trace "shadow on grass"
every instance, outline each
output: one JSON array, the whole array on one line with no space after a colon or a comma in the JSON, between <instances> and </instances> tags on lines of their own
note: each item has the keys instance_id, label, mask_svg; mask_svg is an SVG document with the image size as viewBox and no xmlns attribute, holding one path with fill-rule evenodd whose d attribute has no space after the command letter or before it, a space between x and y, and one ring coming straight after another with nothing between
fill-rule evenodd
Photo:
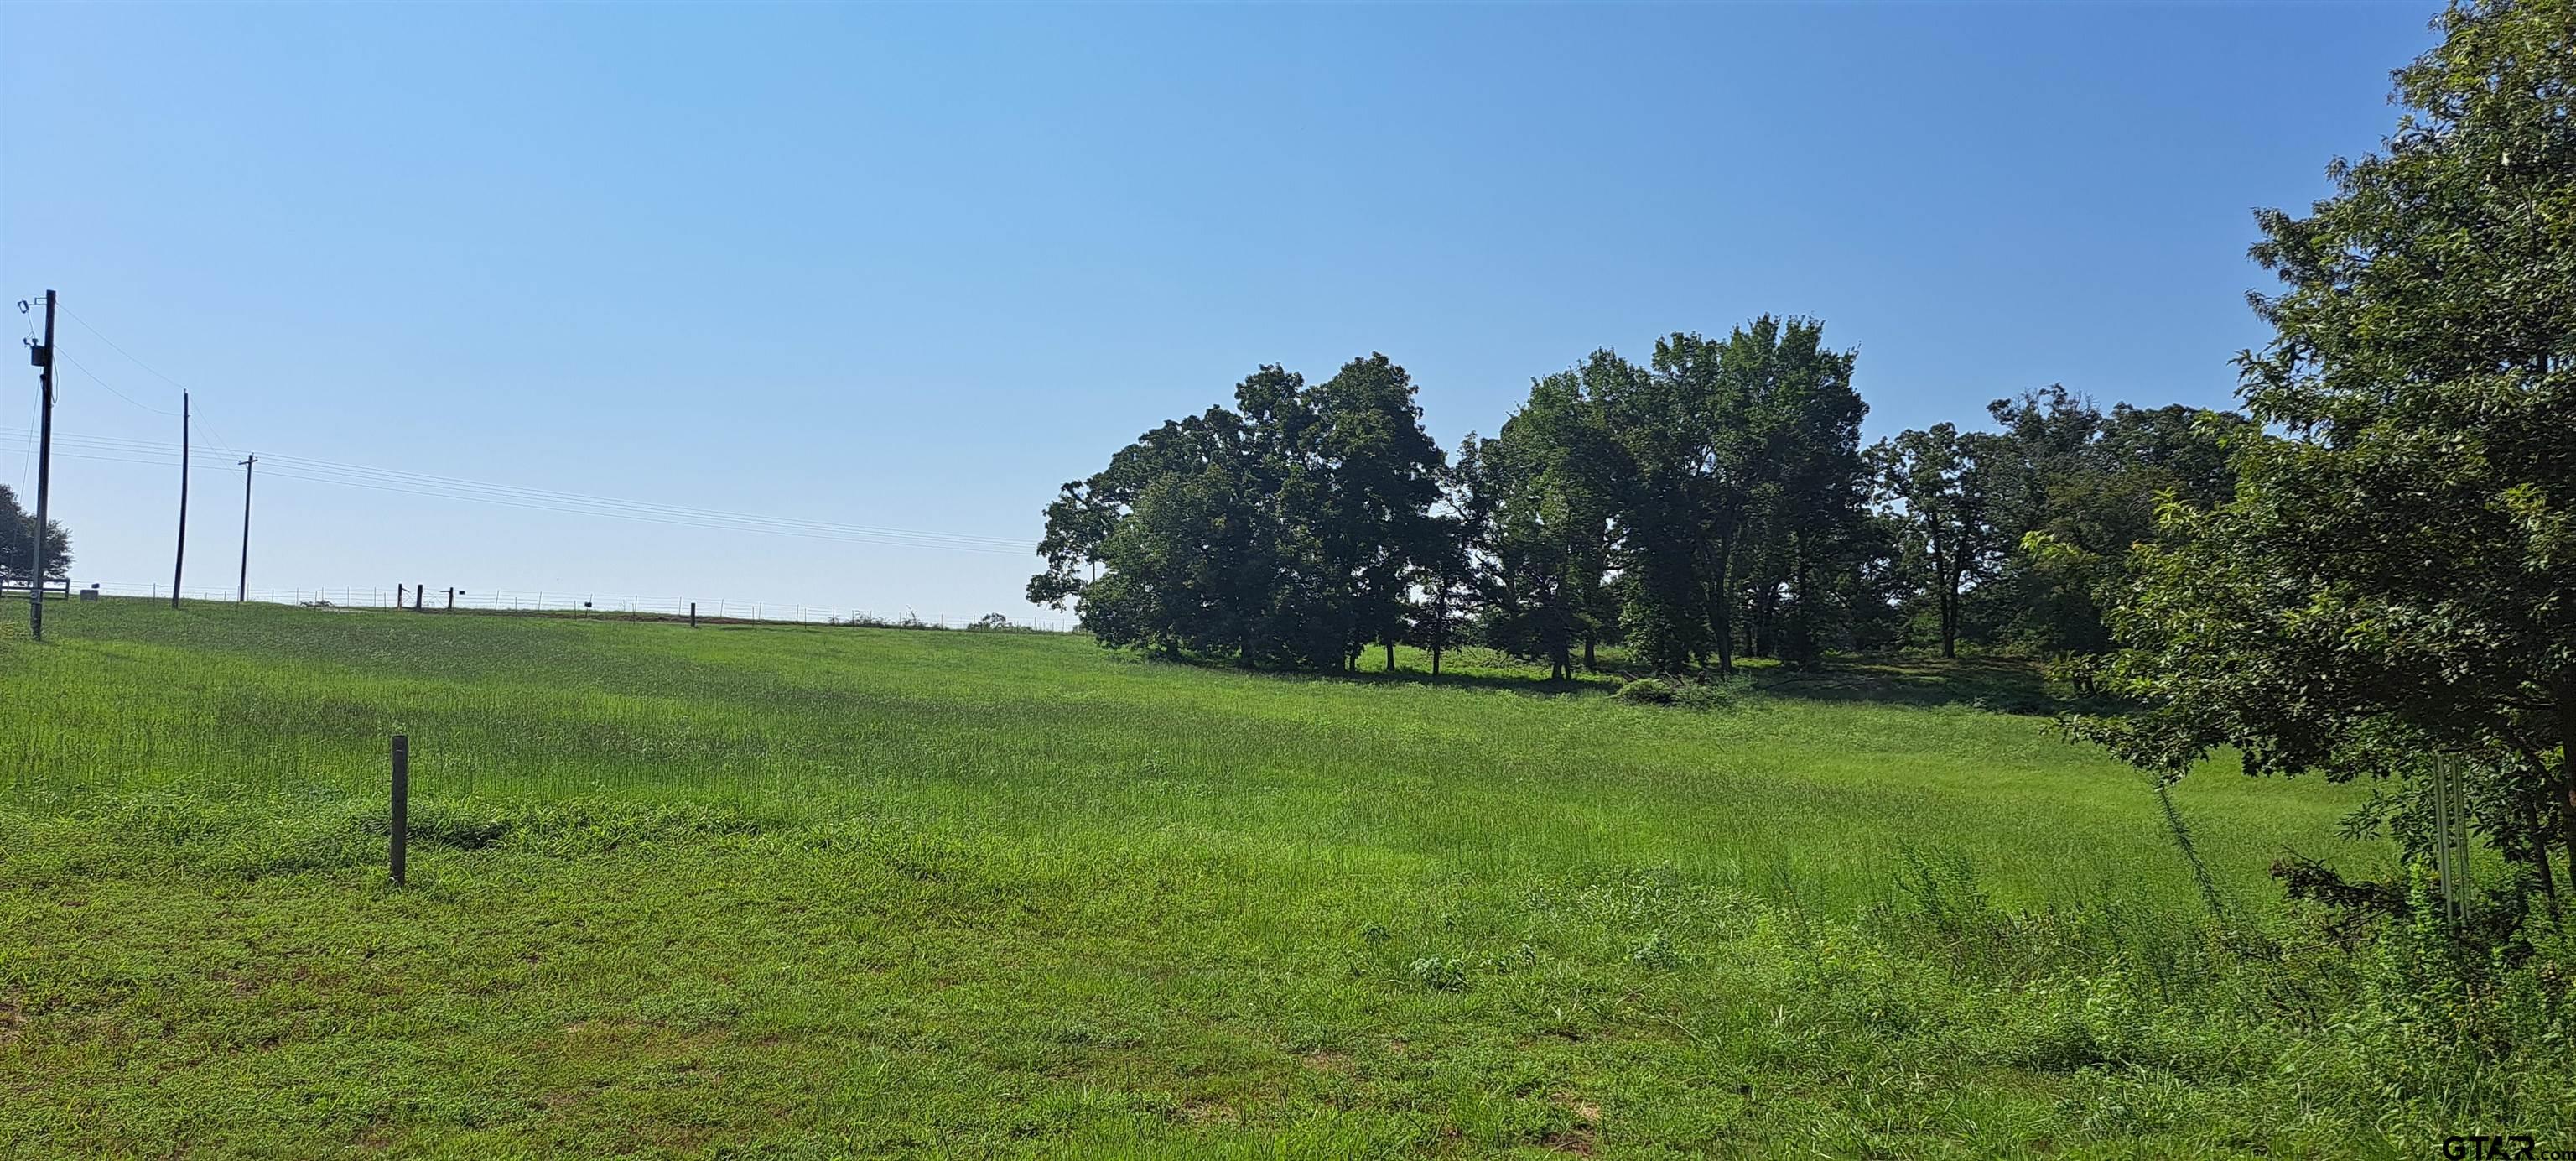
<instances>
[{"instance_id":1,"label":"shadow on grass","mask_svg":"<svg viewBox=\"0 0 2576 1161\"><path fill-rule=\"evenodd\" d=\"M1257 675L1286 680L1376 685L1395 684L1502 691L1532 696L1555 696L1615 692L1625 678L1607 672L1581 673L1566 680L1551 680L1535 668L1525 673L1480 666L1446 670L1436 676L1426 669L1298 670L1285 670L1243 666L1229 660L1155 654L1141 658L1149 663L1178 665L1207 671Z\"/></svg>"},{"instance_id":2,"label":"shadow on grass","mask_svg":"<svg viewBox=\"0 0 2576 1161\"><path fill-rule=\"evenodd\" d=\"M1772 697L1838 702L1865 702L1922 707L1963 705L2011 714L2050 715L2075 710L2115 709L2105 699L2071 696L2049 684L2035 658L1981 657L1950 659L1878 656L1837 658L1818 670L1799 671L1776 667L1747 670L1752 688Z\"/></svg>"},{"instance_id":3,"label":"shadow on grass","mask_svg":"<svg viewBox=\"0 0 2576 1161\"><path fill-rule=\"evenodd\" d=\"M2072 711L2115 712L2121 707L2107 699L2075 696L2047 681L2037 659L2014 657L1940 658L1873 655L1848 655L1831 658L1821 669L1795 670L1764 659L1740 664L1736 679L1757 696L1788 700L1882 704L1917 707L1963 706L2010 714L2044 716ZM1613 693L1638 674L1608 668L1551 681L1536 667L1520 670L1489 664L1464 665L1433 676L1427 666L1349 671L1282 670L1240 666L1230 660L1153 654L1140 660L1219 672L1258 674L1279 679L1364 684L1400 684L1496 690L1534 696Z\"/></svg>"}]
</instances>

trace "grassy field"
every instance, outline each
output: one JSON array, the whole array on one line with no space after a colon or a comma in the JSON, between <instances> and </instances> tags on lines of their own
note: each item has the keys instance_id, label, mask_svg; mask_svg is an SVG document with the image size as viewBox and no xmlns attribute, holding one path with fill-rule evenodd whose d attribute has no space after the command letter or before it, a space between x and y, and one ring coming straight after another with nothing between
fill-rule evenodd
<instances>
[{"instance_id":1,"label":"grassy field","mask_svg":"<svg viewBox=\"0 0 2576 1161\"><path fill-rule=\"evenodd\" d=\"M1297 679L1138 660L1071 636L615 622L98 601L49 608L49 642L0 639L0 1153L19 1155L1097 1154L1102 1155L2417 1155L2479 1116L2576 1139L2576 1075L2561 1013L2506 998L2532 1042L2466 1057L2388 982L2418 967L2404 947L2339 948L2287 915L2264 869L2285 849L2384 874L2379 852L2334 837L2362 789L2204 771L2174 792L2226 910L2213 918L2142 777L2046 733L2037 683L2013 666L1846 666L1826 676L1758 675L1709 710L1622 705L1599 683L1552 688L1511 667ZM384 881L385 748L402 731L414 749L414 882Z\"/></svg>"}]
</instances>

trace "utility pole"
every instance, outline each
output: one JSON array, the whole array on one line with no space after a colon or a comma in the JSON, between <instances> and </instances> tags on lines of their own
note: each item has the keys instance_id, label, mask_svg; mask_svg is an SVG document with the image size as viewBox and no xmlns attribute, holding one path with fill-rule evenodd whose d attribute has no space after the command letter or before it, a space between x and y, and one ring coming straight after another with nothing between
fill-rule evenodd
<instances>
[{"instance_id":1,"label":"utility pole","mask_svg":"<svg viewBox=\"0 0 2576 1161\"><path fill-rule=\"evenodd\" d=\"M45 561L49 527L48 520L51 423L55 396L54 384L56 292L49 289L44 298L46 314L43 345L35 349L34 356L40 371L41 410L39 459L32 561L30 572L30 633L33 640L42 641Z\"/></svg>"},{"instance_id":2,"label":"utility pole","mask_svg":"<svg viewBox=\"0 0 2576 1161\"><path fill-rule=\"evenodd\" d=\"M254 453L238 464L245 468L244 512L243 520L240 576L237 603L246 602L247 584L247 562L250 542L252 481L257 457Z\"/></svg>"},{"instance_id":3,"label":"utility pole","mask_svg":"<svg viewBox=\"0 0 2576 1161\"><path fill-rule=\"evenodd\" d=\"M173 591L170 599L172 609L180 608L180 588L183 578L187 512L189 489L191 405L189 393L183 390L181 480L176 549L174 557Z\"/></svg>"}]
</instances>

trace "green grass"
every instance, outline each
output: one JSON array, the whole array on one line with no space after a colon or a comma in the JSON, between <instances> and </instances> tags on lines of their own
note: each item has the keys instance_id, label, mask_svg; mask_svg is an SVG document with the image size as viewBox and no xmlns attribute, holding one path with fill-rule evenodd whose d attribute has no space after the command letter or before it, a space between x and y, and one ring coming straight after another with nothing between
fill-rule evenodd
<instances>
[{"instance_id":1,"label":"green grass","mask_svg":"<svg viewBox=\"0 0 2576 1161\"><path fill-rule=\"evenodd\" d=\"M2040 688L2013 664L1847 666L1821 676L1757 673L1720 709L1620 705L1600 681L1552 686L1485 656L1437 684L1414 672L1295 678L1138 660L1071 636L647 623L106 602L49 606L49 642L0 641L0 1145L12 1154L1064 1154L1774 1153L1992 1156L2415 1151L2453 1114L2571 1122L2566 1053L2444 1066L2390 1092L2383 1055L2416 1042L2347 1029L2385 976L2297 933L2264 869L2287 848L2384 874L2379 854L2333 837L2359 789L2204 771L2176 791L2232 915L2212 922L2140 776L2045 732ZM409 733L415 757L414 881L398 891L381 871L386 736ZM2221 945L2261 931L2272 966Z\"/></svg>"}]
</instances>

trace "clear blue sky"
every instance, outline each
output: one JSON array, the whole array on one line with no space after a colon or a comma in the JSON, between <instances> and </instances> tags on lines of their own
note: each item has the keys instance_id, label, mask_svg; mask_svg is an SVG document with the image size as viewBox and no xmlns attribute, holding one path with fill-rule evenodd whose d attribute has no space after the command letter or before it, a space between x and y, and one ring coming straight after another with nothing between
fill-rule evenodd
<instances>
[{"instance_id":1,"label":"clear blue sky","mask_svg":"<svg viewBox=\"0 0 2576 1161\"><path fill-rule=\"evenodd\" d=\"M1945 419L1979 421L1985 400L2059 380L2106 401L2226 403L2233 353L2263 338L2242 297L2268 280L2244 258L2252 208L2320 197L2328 158L2372 150L2393 122L2387 72L2431 44L2432 4L1506 7L67 6L0 6L0 286L8 302L47 287L133 359L68 321L59 433L174 443L175 421L111 396L174 410L179 380L197 392L200 441L278 455L801 520L1035 541L1052 492L1155 423L1215 403L1260 362L1324 377L1348 357L1382 350L1413 370L1435 436L1494 430L1536 377L1607 345L1641 356L1671 330L1719 331L1762 311L1820 316L1833 344L1856 347L1871 436ZM252 587L453 585L1020 615L1032 557L639 523L324 484L281 471L260 481ZM54 479L82 581L166 582L176 468L66 457ZM191 584L231 584L240 472L196 472ZM0 429L30 426L36 378L18 355L0 382ZM0 434L0 475L32 500L25 441Z\"/></svg>"}]
</instances>

